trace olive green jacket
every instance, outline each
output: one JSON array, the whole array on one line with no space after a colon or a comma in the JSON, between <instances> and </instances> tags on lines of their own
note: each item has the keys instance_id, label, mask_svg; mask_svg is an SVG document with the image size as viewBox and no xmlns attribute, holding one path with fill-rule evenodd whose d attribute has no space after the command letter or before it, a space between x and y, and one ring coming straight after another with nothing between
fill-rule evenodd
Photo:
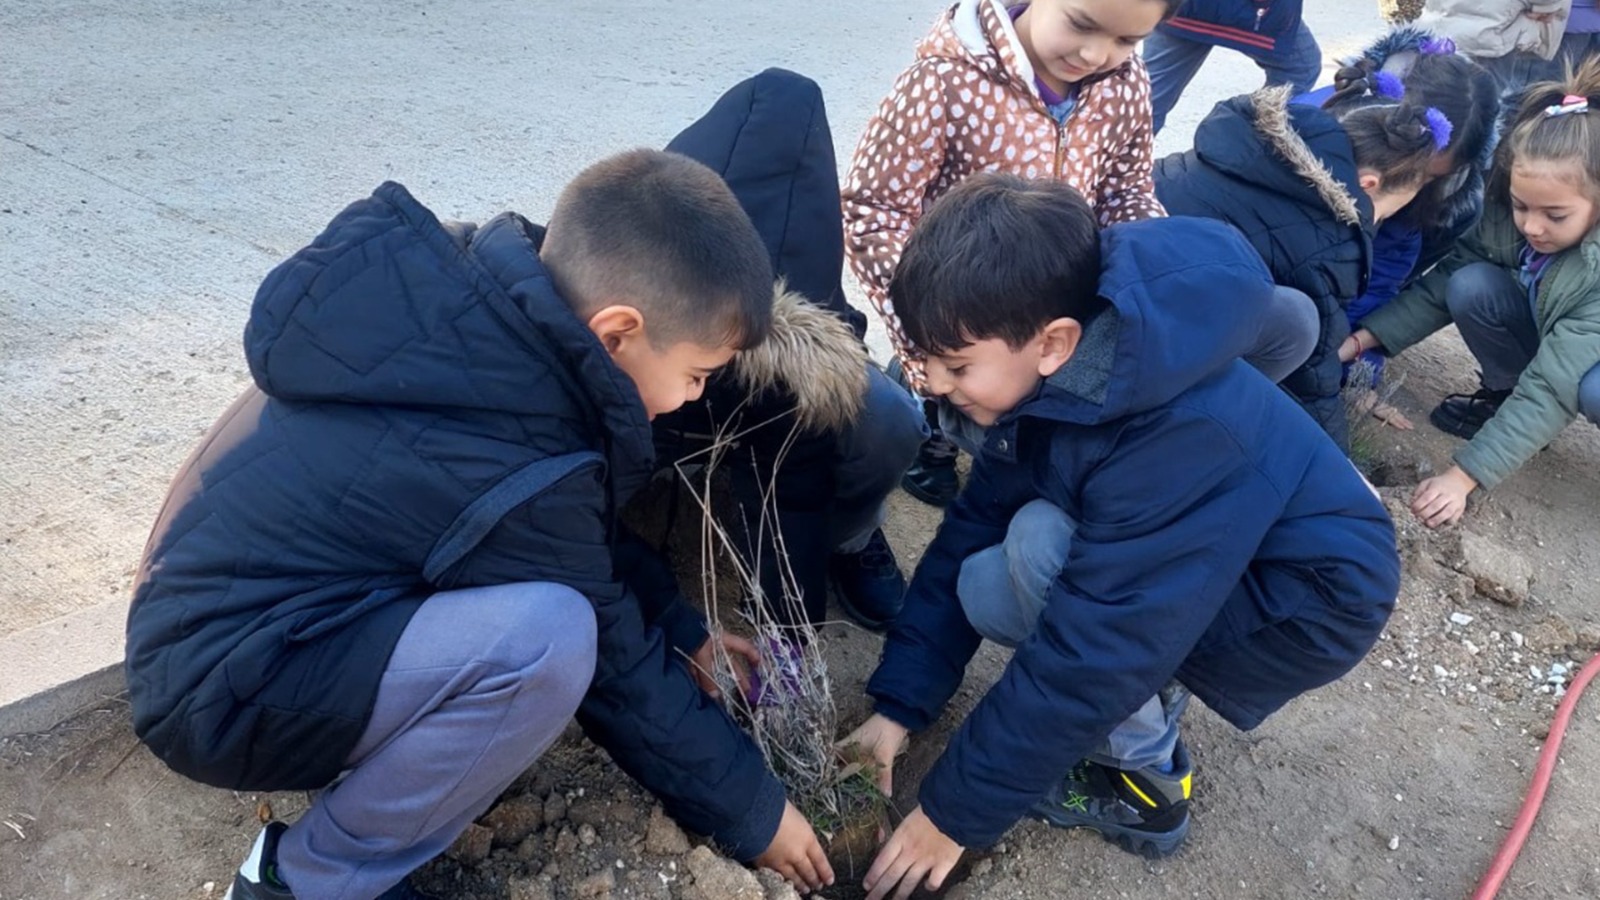
<instances>
[{"instance_id":1,"label":"olive green jacket","mask_svg":"<svg viewBox=\"0 0 1600 900\"><path fill-rule=\"evenodd\" d=\"M1539 348L1498 413L1453 456L1456 464L1483 487L1491 489L1552 441L1578 414L1579 380L1600 361L1600 231L1597 227L1575 248L1559 253L1549 263L1539 285L1535 315L1540 338ZM1455 271L1470 263L1485 262L1518 271L1524 239L1515 227L1507 199L1488 199L1482 220L1432 272L1361 322L1392 356L1452 322L1445 301L1446 286Z\"/></svg>"}]
</instances>

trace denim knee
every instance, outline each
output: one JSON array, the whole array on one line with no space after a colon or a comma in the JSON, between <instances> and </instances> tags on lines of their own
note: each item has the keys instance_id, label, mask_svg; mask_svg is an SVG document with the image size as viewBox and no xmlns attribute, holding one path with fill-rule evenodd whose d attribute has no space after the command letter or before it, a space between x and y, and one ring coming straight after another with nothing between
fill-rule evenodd
<instances>
[{"instance_id":1,"label":"denim knee","mask_svg":"<svg viewBox=\"0 0 1600 900\"><path fill-rule=\"evenodd\" d=\"M1578 409L1590 422L1600 426L1600 365L1595 365L1580 379Z\"/></svg>"},{"instance_id":2,"label":"denim knee","mask_svg":"<svg viewBox=\"0 0 1600 900\"><path fill-rule=\"evenodd\" d=\"M920 400L895 383L875 366L869 364L868 386L860 419L854 427L856 433L845 441L847 453L861 460L871 460L874 468L883 471L891 490L914 460L920 447L931 433Z\"/></svg>"},{"instance_id":3,"label":"denim knee","mask_svg":"<svg viewBox=\"0 0 1600 900\"><path fill-rule=\"evenodd\" d=\"M1489 263L1472 263L1452 273L1446 285L1445 298L1452 320L1482 323L1492 323L1500 321L1499 310L1506 302L1518 300L1522 289L1513 276L1500 267Z\"/></svg>"},{"instance_id":4,"label":"denim knee","mask_svg":"<svg viewBox=\"0 0 1600 900\"><path fill-rule=\"evenodd\" d=\"M1066 561L1076 524L1063 510L1046 500L1033 500L1022 507L1011 519L1003 546L1012 589L1018 597L1042 604Z\"/></svg>"}]
</instances>

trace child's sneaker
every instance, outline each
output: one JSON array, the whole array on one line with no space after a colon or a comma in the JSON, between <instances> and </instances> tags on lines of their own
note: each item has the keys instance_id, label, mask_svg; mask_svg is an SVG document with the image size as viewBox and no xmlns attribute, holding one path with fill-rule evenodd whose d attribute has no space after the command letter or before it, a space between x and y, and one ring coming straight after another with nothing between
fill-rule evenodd
<instances>
[{"instance_id":1,"label":"child's sneaker","mask_svg":"<svg viewBox=\"0 0 1600 900\"><path fill-rule=\"evenodd\" d=\"M248 857L241 865L223 900L294 900L294 895L277 874L277 848L282 835L287 829L287 824L275 821L267 824L257 838Z\"/></svg>"},{"instance_id":2,"label":"child's sneaker","mask_svg":"<svg viewBox=\"0 0 1600 900\"><path fill-rule=\"evenodd\" d=\"M1175 748L1171 773L1149 767L1137 770L1122 770L1085 760L1079 763L1032 810L1033 815L1061 828L1084 827L1094 829L1126 850L1153 859L1167 856L1177 851L1188 834L1192 767L1186 750L1180 740Z\"/></svg>"}]
</instances>

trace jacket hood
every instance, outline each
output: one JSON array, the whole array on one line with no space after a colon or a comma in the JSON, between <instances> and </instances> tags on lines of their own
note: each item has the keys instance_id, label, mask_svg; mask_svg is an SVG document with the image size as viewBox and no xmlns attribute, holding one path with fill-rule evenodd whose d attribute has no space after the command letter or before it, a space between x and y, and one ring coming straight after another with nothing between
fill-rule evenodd
<instances>
[{"instance_id":1,"label":"jacket hood","mask_svg":"<svg viewBox=\"0 0 1600 900\"><path fill-rule=\"evenodd\" d=\"M752 394L782 387L793 397L802 428L837 429L852 423L861 412L867 387L864 314L851 307L842 289L843 246L836 159L820 88L809 78L781 69L769 69L739 83L722 95L708 112L677 135L666 148L699 161L722 176L754 224L768 250L774 271L782 275L775 289L772 330L767 341L736 356L730 375Z\"/></svg>"},{"instance_id":2,"label":"jacket hood","mask_svg":"<svg viewBox=\"0 0 1600 900\"><path fill-rule=\"evenodd\" d=\"M796 422L804 430L841 431L859 418L865 404L869 359L865 345L846 322L789 289L780 280L775 291L772 328L764 343L736 355L732 365L732 376L750 395L759 394L775 388L784 387L794 399Z\"/></svg>"},{"instance_id":3,"label":"jacket hood","mask_svg":"<svg viewBox=\"0 0 1600 900\"><path fill-rule=\"evenodd\" d=\"M1290 103L1290 89L1286 86L1267 88L1219 103L1195 131L1195 153L1208 164L1233 177L1300 202L1324 207L1343 225L1370 227L1372 222L1371 201L1359 186L1358 171L1349 139L1333 116L1316 107Z\"/></svg>"},{"instance_id":4,"label":"jacket hood","mask_svg":"<svg viewBox=\"0 0 1600 900\"><path fill-rule=\"evenodd\" d=\"M1089 322L1073 356L1045 382L1037 396L1018 408L1016 415L1093 425L1157 408L1210 376L1235 363L1251 346L1275 287L1261 257L1235 228L1214 219L1172 217L1115 225L1102 232L1102 268L1099 293L1110 306Z\"/></svg>"},{"instance_id":5,"label":"jacket hood","mask_svg":"<svg viewBox=\"0 0 1600 900\"><path fill-rule=\"evenodd\" d=\"M278 266L258 289L245 334L246 355L254 381L265 393L284 400L488 411L524 415L548 414L556 391L580 415L611 435L613 473L619 475L653 458L645 409L630 378L612 362L597 339L562 300L537 254L544 230L511 212L480 226L442 223L398 183L389 182L340 213L314 242Z\"/></svg>"},{"instance_id":6,"label":"jacket hood","mask_svg":"<svg viewBox=\"0 0 1600 900\"><path fill-rule=\"evenodd\" d=\"M993 80L1009 82L1018 90L1039 97L1035 70L1023 47L1008 10L1002 0L960 0L937 19L932 30L918 45L916 55L919 60L951 60L974 66ZM1095 81L1110 77L1135 65L1135 58L1131 57L1117 69L1088 80Z\"/></svg>"}]
</instances>

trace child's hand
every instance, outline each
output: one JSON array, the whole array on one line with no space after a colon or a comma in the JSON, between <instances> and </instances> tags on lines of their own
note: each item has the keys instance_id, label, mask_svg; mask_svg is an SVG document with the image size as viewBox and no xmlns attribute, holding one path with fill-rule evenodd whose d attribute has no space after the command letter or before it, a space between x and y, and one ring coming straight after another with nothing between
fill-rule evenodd
<instances>
[{"instance_id":1,"label":"child's hand","mask_svg":"<svg viewBox=\"0 0 1600 900\"><path fill-rule=\"evenodd\" d=\"M1464 513L1468 496L1479 484L1458 466L1453 466L1443 474L1428 479L1419 484L1412 498L1411 509L1420 521L1429 528L1437 528L1457 522Z\"/></svg>"},{"instance_id":2,"label":"child's hand","mask_svg":"<svg viewBox=\"0 0 1600 900\"><path fill-rule=\"evenodd\" d=\"M741 696L749 696L749 681L748 668L759 668L760 658L757 648L745 638L722 631L720 641L729 656ZM690 667L695 678L702 690L715 699L720 699L720 691L712 674L715 670L715 650L713 642L720 636L710 636L690 658Z\"/></svg>"},{"instance_id":3,"label":"child's hand","mask_svg":"<svg viewBox=\"0 0 1600 900\"><path fill-rule=\"evenodd\" d=\"M941 889L945 879L958 862L964 849L939 830L918 805L900 825L875 859L862 884L869 891L868 900L881 900L899 885L894 897L898 900L908 897L926 879L928 888L935 891Z\"/></svg>"},{"instance_id":4,"label":"child's hand","mask_svg":"<svg viewBox=\"0 0 1600 900\"><path fill-rule=\"evenodd\" d=\"M776 871L803 893L834 884L834 873L811 826L793 803L786 801L785 809L777 832L769 846L755 861L755 865Z\"/></svg>"},{"instance_id":5,"label":"child's hand","mask_svg":"<svg viewBox=\"0 0 1600 900\"><path fill-rule=\"evenodd\" d=\"M837 745L841 750L853 745L865 750L878 765L878 787L886 797L892 795L892 776L894 760L907 744L907 728L881 714L874 714Z\"/></svg>"}]
</instances>

